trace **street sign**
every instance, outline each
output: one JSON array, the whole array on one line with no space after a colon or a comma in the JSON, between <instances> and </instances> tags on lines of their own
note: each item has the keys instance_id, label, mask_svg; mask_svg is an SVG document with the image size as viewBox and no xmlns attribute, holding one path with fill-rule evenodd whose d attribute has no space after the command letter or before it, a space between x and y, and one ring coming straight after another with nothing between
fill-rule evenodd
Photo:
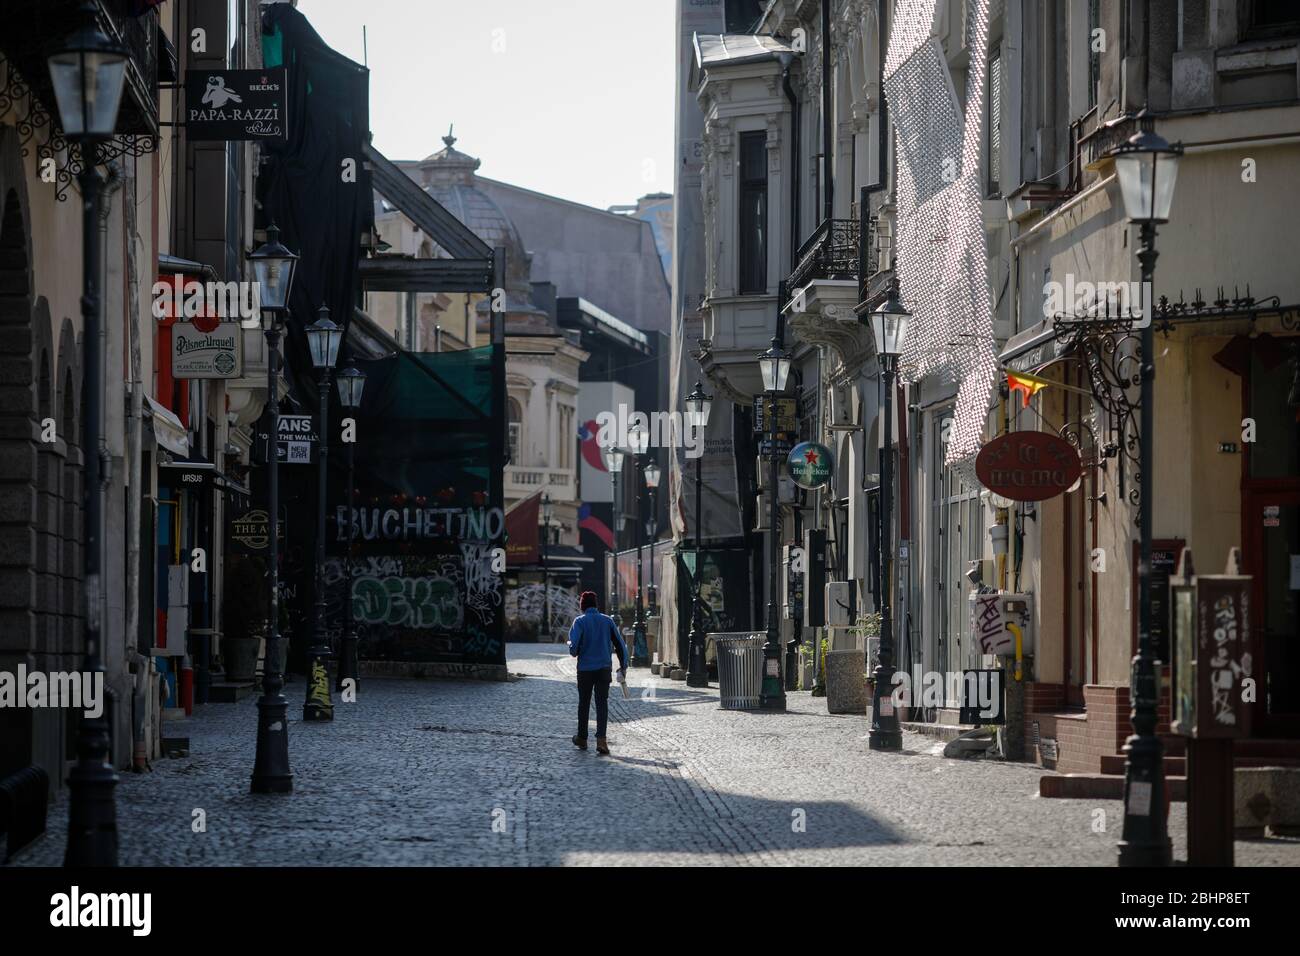
<instances>
[{"instance_id":1,"label":"street sign","mask_svg":"<svg viewBox=\"0 0 1300 956\"><path fill-rule=\"evenodd\" d=\"M185 126L187 138L192 141L282 140L287 138L287 70L283 67L264 70L235 70L215 69L187 70L185 78Z\"/></svg>"},{"instance_id":2,"label":"street sign","mask_svg":"<svg viewBox=\"0 0 1300 956\"><path fill-rule=\"evenodd\" d=\"M829 483L833 466L831 451L824 446L813 442L802 442L792 449L787 460L787 465L791 478L799 487L810 490L819 488Z\"/></svg>"},{"instance_id":3,"label":"street sign","mask_svg":"<svg viewBox=\"0 0 1300 956\"><path fill-rule=\"evenodd\" d=\"M311 464L315 459L314 448L318 440L311 415L280 415L278 419L277 444L278 459L281 463L294 464L298 463Z\"/></svg>"},{"instance_id":4,"label":"street sign","mask_svg":"<svg viewBox=\"0 0 1300 956\"><path fill-rule=\"evenodd\" d=\"M1019 431L1002 435L985 444L976 458L976 473L980 482L993 493L1015 501L1029 502L1047 500L1066 491L1082 474L1082 465L1077 449L1063 438L1047 432Z\"/></svg>"},{"instance_id":5,"label":"street sign","mask_svg":"<svg viewBox=\"0 0 1300 956\"><path fill-rule=\"evenodd\" d=\"M1005 671L1001 669L963 670L962 675L962 703L959 714L959 723L979 725L988 724L1005 725Z\"/></svg>"}]
</instances>

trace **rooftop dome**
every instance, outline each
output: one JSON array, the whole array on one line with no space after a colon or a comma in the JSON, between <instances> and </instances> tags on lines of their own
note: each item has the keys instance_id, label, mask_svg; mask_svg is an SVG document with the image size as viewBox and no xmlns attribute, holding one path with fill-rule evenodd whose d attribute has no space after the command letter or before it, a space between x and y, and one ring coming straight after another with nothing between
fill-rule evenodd
<instances>
[{"instance_id":1,"label":"rooftop dome","mask_svg":"<svg viewBox=\"0 0 1300 956\"><path fill-rule=\"evenodd\" d=\"M514 224L493 199L478 187L476 173L481 161L455 149L456 138L450 132L442 138L444 148L420 161L416 166L418 173L417 181L427 193L470 229L492 249L502 245L506 250L506 270L507 312L511 314L546 316L546 312L532 303L530 292L530 257Z\"/></svg>"}]
</instances>

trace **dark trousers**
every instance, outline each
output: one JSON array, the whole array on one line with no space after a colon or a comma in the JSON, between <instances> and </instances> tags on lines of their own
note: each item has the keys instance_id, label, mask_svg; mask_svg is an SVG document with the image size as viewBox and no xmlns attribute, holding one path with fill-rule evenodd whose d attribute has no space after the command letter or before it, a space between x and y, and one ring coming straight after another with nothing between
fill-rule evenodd
<instances>
[{"instance_id":1,"label":"dark trousers","mask_svg":"<svg viewBox=\"0 0 1300 956\"><path fill-rule=\"evenodd\" d=\"M578 738L585 740L588 734L589 711L593 690L595 691L597 720L597 737L603 739L606 735L609 691L612 678L611 668L587 671L579 671L577 675L579 696L578 727Z\"/></svg>"}]
</instances>

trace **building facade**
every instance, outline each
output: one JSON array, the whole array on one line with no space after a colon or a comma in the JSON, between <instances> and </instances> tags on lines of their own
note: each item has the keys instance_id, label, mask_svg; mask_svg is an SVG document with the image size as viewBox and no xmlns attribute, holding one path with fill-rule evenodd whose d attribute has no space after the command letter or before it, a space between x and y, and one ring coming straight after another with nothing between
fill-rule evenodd
<instances>
[{"instance_id":1,"label":"building facade","mask_svg":"<svg viewBox=\"0 0 1300 956\"><path fill-rule=\"evenodd\" d=\"M1296 272L1278 251L1278 227L1293 218L1297 81L1294 60L1300 20L1278 5L1196 3L1173 7L1118 1L774 2L747 32L698 30L692 41L700 143L699 224L680 211L695 196L679 189L677 271L693 248L704 266L701 297L677 311L684 360L673 364L678 400L701 370L707 390L743 409L757 392L755 355L776 335L794 359L787 397L796 399L796 438L816 438L835 454L830 487L783 501L781 544L807 543L799 530L825 531L827 578L850 585L849 614L811 608L785 634L871 651L862 619L892 595L896 667L949 674L992 664L1022 673L1012 690L1023 702L1023 756L1063 770L1095 773L1109 767L1127 735L1129 667L1136 645L1136 517L1149 505L1162 575L1189 549L1200 571L1217 573L1238 548L1260 617L1252 666L1269 692L1250 704L1257 747L1295 732L1295 581L1290 572L1296 468ZM1158 327L1154 434L1138 435L1136 335L1129 324L1099 325L1062 290L1127 288L1142 278L1110 152L1138 130L1143 109L1162 136L1185 147L1170 221L1158 230L1153 312ZM1005 499L981 485L974 467L980 449L1000 433L1047 431L1075 447L1083 475L1067 492L1037 503ZM892 447L883 448L881 376L867 321L895 286L913 315L895 398ZM979 606L1011 596L1023 608L1021 660L980 623ZM1155 443L1154 501L1138 500L1137 452L1143 439ZM712 467L754 474L749 450L708 445ZM880 516L878 484L886 460L898 478L891 525ZM937 720L961 702L946 692L935 706L913 708L912 720ZM733 530L752 528L741 495L726 499ZM680 460L679 508L690 514L692 469ZM1008 374L1029 374L1045 386L1011 392ZM691 549L691 521L677 525L679 547ZM766 578L755 561L755 604Z\"/></svg>"}]
</instances>

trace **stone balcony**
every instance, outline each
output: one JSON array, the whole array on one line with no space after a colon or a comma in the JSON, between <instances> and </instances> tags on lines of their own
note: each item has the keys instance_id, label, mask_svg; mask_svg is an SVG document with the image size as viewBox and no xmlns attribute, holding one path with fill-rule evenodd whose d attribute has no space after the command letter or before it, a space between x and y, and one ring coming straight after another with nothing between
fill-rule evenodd
<instances>
[{"instance_id":1,"label":"stone balcony","mask_svg":"<svg viewBox=\"0 0 1300 956\"><path fill-rule=\"evenodd\" d=\"M554 501L574 501L576 493L576 477L573 469L557 469L538 466L512 466L505 468L504 485L504 493L507 498L525 498L544 490Z\"/></svg>"}]
</instances>

